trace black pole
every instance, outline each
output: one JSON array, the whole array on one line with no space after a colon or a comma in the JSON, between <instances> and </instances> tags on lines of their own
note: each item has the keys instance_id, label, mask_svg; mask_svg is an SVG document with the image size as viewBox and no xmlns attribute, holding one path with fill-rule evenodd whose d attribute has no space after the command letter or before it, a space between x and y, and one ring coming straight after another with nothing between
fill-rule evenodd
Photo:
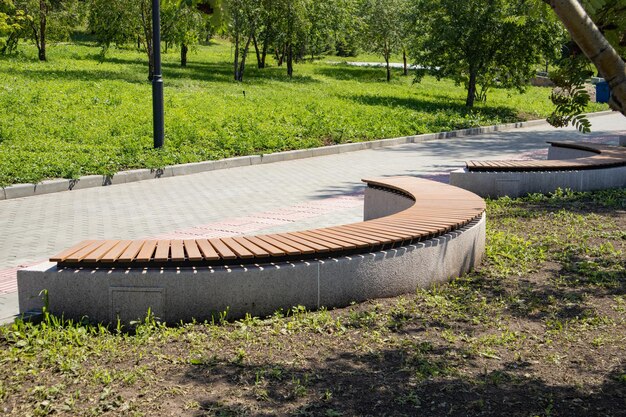
<instances>
[{"instance_id":1,"label":"black pole","mask_svg":"<svg viewBox=\"0 0 626 417\"><path fill-rule=\"evenodd\" d=\"M153 105L153 122L154 148L159 148L163 147L164 141L164 117L163 94L163 84L161 64L161 45L160 22L160 4L159 0L152 0L152 17L153 39L152 45L153 49L153 74L152 83Z\"/></svg>"}]
</instances>

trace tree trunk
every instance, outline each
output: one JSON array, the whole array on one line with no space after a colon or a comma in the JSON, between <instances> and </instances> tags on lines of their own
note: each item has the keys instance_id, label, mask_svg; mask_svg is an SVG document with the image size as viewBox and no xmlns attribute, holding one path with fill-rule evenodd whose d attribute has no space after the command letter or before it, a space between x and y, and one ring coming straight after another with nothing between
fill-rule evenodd
<instances>
[{"instance_id":1,"label":"tree trunk","mask_svg":"<svg viewBox=\"0 0 626 417\"><path fill-rule=\"evenodd\" d=\"M181 43L181 65L182 67L186 67L187 65L187 59L188 49L188 45L184 43Z\"/></svg>"},{"instance_id":2,"label":"tree trunk","mask_svg":"<svg viewBox=\"0 0 626 417\"><path fill-rule=\"evenodd\" d=\"M287 73L290 78L292 78L293 74L293 47L291 43L289 43L287 47Z\"/></svg>"},{"instance_id":3,"label":"tree trunk","mask_svg":"<svg viewBox=\"0 0 626 417\"><path fill-rule=\"evenodd\" d=\"M577 0L543 0L550 5L569 32L572 38L578 45L583 52L593 63L611 88L611 96L608 101L610 107L626 116L626 65L619 55L604 37Z\"/></svg>"},{"instance_id":4,"label":"tree trunk","mask_svg":"<svg viewBox=\"0 0 626 417\"><path fill-rule=\"evenodd\" d=\"M238 75L239 67L239 42L240 44L239 34L236 34L235 37L234 68L234 80L237 81L239 80L239 73Z\"/></svg>"},{"instance_id":5,"label":"tree trunk","mask_svg":"<svg viewBox=\"0 0 626 417\"><path fill-rule=\"evenodd\" d=\"M259 69L260 69L264 68L264 64L261 57L261 54L256 37L254 35L252 39L255 50L257 61L257 65Z\"/></svg>"},{"instance_id":6,"label":"tree trunk","mask_svg":"<svg viewBox=\"0 0 626 417\"><path fill-rule=\"evenodd\" d=\"M391 70L390 66L389 59L388 57L385 57L386 65L386 76L387 82L390 82L391 78Z\"/></svg>"},{"instance_id":7,"label":"tree trunk","mask_svg":"<svg viewBox=\"0 0 626 417\"><path fill-rule=\"evenodd\" d=\"M408 76L409 74L407 62L407 57L406 50L403 49L403 74L404 76Z\"/></svg>"},{"instance_id":8,"label":"tree trunk","mask_svg":"<svg viewBox=\"0 0 626 417\"><path fill-rule=\"evenodd\" d=\"M261 57L261 62L262 68L265 68L266 66L266 59L269 47L269 40L270 39L266 38L263 43Z\"/></svg>"},{"instance_id":9,"label":"tree trunk","mask_svg":"<svg viewBox=\"0 0 626 417\"><path fill-rule=\"evenodd\" d=\"M475 70L470 70L470 76L468 84L468 92L466 100L466 107L470 107L469 108L473 107L476 95L477 74Z\"/></svg>"},{"instance_id":10,"label":"tree trunk","mask_svg":"<svg viewBox=\"0 0 626 417\"><path fill-rule=\"evenodd\" d=\"M243 51L242 50L241 58L240 67L239 65L238 80L236 81L243 81L245 66L246 59L251 41L252 39L252 35L248 37L246 44Z\"/></svg>"},{"instance_id":11,"label":"tree trunk","mask_svg":"<svg viewBox=\"0 0 626 417\"><path fill-rule=\"evenodd\" d=\"M38 56L40 61L46 61L46 37L47 15L47 6L45 0L40 0L39 4L40 10L39 34L38 51Z\"/></svg>"}]
</instances>

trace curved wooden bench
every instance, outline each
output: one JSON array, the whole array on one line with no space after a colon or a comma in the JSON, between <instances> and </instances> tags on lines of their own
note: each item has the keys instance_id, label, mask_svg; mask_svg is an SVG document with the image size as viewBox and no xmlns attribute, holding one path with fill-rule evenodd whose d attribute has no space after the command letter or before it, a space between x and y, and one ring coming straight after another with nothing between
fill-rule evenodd
<instances>
[{"instance_id":1,"label":"curved wooden bench","mask_svg":"<svg viewBox=\"0 0 626 417\"><path fill-rule=\"evenodd\" d=\"M450 184L469 190L483 197L496 197L505 196L516 197L535 192L546 193L553 192L559 188L577 191L588 191L622 187L626 187L626 147L587 143L569 142L547 142L551 145L547 160L510 160L470 161L466 163L466 168L452 172L450 176Z\"/></svg>"},{"instance_id":2,"label":"curved wooden bench","mask_svg":"<svg viewBox=\"0 0 626 417\"><path fill-rule=\"evenodd\" d=\"M51 258L52 261L18 271L19 310L23 313L42 308L41 290L48 290L49 311L76 319L86 316L97 322L129 321L144 317L148 308L158 317L168 322L207 320L228 309L230 319L250 314L261 316L299 305L311 308L343 306L368 299L395 296L450 279L468 271L479 263L485 251L485 202L473 193L441 183L409 177L366 180L364 222L301 231L214 239L172 240L117 240L85 241Z\"/></svg>"},{"instance_id":3,"label":"curved wooden bench","mask_svg":"<svg viewBox=\"0 0 626 417\"><path fill-rule=\"evenodd\" d=\"M594 155L584 157L568 159L528 160L519 161L515 160L472 161L466 162L467 170L474 172L516 172L539 171L565 171L594 169L626 166L626 147L621 147L597 144L570 142L546 142L555 148L565 148L586 151Z\"/></svg>"},{"instance_id":4,"label":"curved wooden bench","mask_svg":"<svg viewBox=\"0 0 626 417\"><path fill-rule=\"evenodd\" d=\"M232 265L288 261L373 252L413 243L437 236L463 226L480 217L485 209L485 203L480 197L462 189L431 181L409 177L396 177L387 179L365 180L369 187L387 189L413 200L414 204L406 210L380 218L352 224L294 232L209 239L175 240L86 240L50 258L60 266L74 267L78 266L91 267L105 266L132 267L161 266L168 267Z\"/></svg>"}]
</instances>

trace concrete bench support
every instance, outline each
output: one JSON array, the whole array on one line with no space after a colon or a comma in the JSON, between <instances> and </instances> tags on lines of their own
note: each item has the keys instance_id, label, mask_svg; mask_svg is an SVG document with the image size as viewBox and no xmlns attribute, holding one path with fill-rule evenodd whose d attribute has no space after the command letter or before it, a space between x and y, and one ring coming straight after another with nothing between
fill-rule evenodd
<instances>
[{"instance_id":1,"label":"concrete bench support","mask_svg":"<svg viewBox=\"0 0 626 417\"><path fill-rule=\"evenodd\" d=\"M85 316L95 322L115 322L118 317L125 323L145 316L149 307L159 319L169 322L207 320L228 309L228 318L239 318L247 313L257 316L267 316L279 309L288 309L299 304L308 308L338 307L369 299L395 296L451 279L469 271L481 261L485 248L485 216L483 215L462 227L434 238L395 248L354 255L319 257L315 259L251 265L225 266L118 268L79 268L61 267L49 262L18 271L19 305L22 313L43 308L43 301L39 293L44 289L48 290L50 311L68 318L79 319ZM376 218L403 211L415 202L406 195L377 188L367 190L365 208L366 216Z\"/></svg>"}]
</instances>

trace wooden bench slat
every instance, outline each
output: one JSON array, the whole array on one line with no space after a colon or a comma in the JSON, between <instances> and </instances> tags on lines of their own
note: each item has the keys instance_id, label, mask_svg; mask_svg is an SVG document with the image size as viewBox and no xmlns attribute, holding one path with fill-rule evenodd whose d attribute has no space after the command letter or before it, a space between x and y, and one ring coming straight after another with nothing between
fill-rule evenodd
<instances>
[{"instance_id":1,"label":"wooden bench slat","mask_svg":"<svg viewBox=\"0 0 626 417\"><path fill-rule=\"evenodd\" d=\"M258 239L272 246L277 248L285 254L290 255L298 255L302 253L302 251L296 248L292 245L290 245L275 239L272 235L260 235L258 236L254 236L254 238Z\"/></svg>"},{"instance_id":2,"label":"wooden bench slat","mask_svg":"<svg viewBox=\"0 0 626 417\"><path fill-rule=\"evenodd\" d=\"M288 236L284 234L273 234L271 235L265 235L259 237L262 238L270 238L275 241L283 244L283 250L285 250L289 253L285 248L292 248L298 251L302 254L314 254L316 251L311 242L307 245L297 241L292 237Z\"/></svg>"},{"instance_id":3,"label":"wooden bench slat","mask_svg":"<svg viewBox=\"0 0 626 417\"><path fill-rule=\"evenodd\" d=\"M408 240L406 234L388 231L378 230L371 228L362 224L355 224L351 225L338 226L342 230L350 230L357 231L363 233L368 234L373 237L378 237L382 239L381 244L392 243L398 243L403 241Z\"/></svg>"},{"instance_id":4,"label":"wooden bench slat","mask_svg":"<svg viewBox=\"0 0 626 417\"><path fill-rule=\"evenodd\" d=\"M118 262L129 262L133 261L140 251L145 242L145 241L141 240L136 241L132 241L132 242L117 259Z\"/></svg>"},{"instance_id":5,"label":"wooden bench slat","mask_svg":"<svg viewBox=\"0 0 626 417\"><path fill-rule=\"evenodd\" d=\"M343 230L339 227L336 226L331 228L327 229L329 234L332 236L335 236L339 238L347 238L352 239L357 242L361 245L356 247L363 247L381 245L383 240L378 236L374 237L366 233L355 230Z\"/></svg>"},{"instance_id":6,"label":"wooden bench slat","mask_svg":"<svg viewBox=\"0 0 626 417\"><path fill-rule=\"evenodd\" d=\"M274 245L268 243L261 239L257 236L245 236L243 239L247 240L268 253L272 256L276 257L277 256L283 256L287 253L283 250L282 250Z\"/></svg>"},{"instance_id":7,"label":"wooden bench slat","mask_svg":"<svg viewBox=\"0 0 626 417\"><path fill-rule=\"evenodd\" d=\"M157 240L146 240L140 250L135 259L139 262L149 262L152 258L157 244Z\"/></svg>"},{"instance_id":8,"label":"wooden bench slat","mask_svg":"<svg viewBox=\"0 0 626 417\"><path fill-rule=\"evenodd\" d=\"M343 250L356 249L357 245L355 243L351 243L345 240L336 238L322 233L317 232L317 230L309 230L300 232L301 235L312 237L310 238L318 239L323 242L331 243L337 245L336 250Z\"/></svg>"},{"instance_id":9,"label":"wooden bench slat","mask_svg":"<svg viewBox=\"0 0 626 417\"><path fill-rule=\"evenodd\" d=\"M99 260L102 262L114 262L118 260L118 259L132 242L131 240L121 240L104 256Z\"/></svg>"},{"instance_id":10,"label":"wooden bench slat","mask_svg":"<svg viewBox=\"0 0 626 417\"><path fill-rule=\"evenodd\" d=\"M96 250L106 242L104 241L95 241L90 244L86 246L78 251L66 257L65 261L72 262L77 262L81 261L91 253Z\"/></svg>"},{"instance_id":11,"label":"wooden bench slat","mask_svg":"<svg viewBox=\"0 0 626 417\"><path fill-rule=\"evenodd\" d=\"M117 240L105 240L103 244L100 247L83 258L83 261L88 262L97 262L103 257L115 246L120 242Z\"/></svg>"},{"instance_id":12,"label":"wooden bench slat","mask_svg":"<svg viewBox=\"0 0 626 417\"><path fill-rule=\"evenodd\" d=\"M244 248L253 254L255 258L265 258L271 256L270 252L269 252L250 241L245 238L240 236L236 236L231 238Z\"/></svg>"},{"instance_id":13,"label":"wooden bench slat","mask_svg":"<svg viewBox=\"0 0 626 417\"><path fill-rule=\"evenodd\" d=\"M204 259L211 261L217 260L221 258L226 259L236 259L236 255L225 245L217 239L196 239L196 243L198 247L201 252Z\"/></svg>"},{"instance_id":14,"label":"wooden bench slat","mask_svg":"<svg viewBox=\"0 0 626 417\"><path fill-rule=\"evenodd\" d=\"M236 241L231 238L222 238L221 241L225 244L239 257L246 259L253 258L255 257L254 253L249 250Z\"/></svg>"},{"instance_id":15,"label":"wooden bench slat","mask_svg":"<svg viewBox=\"0 0 626 417\"><path fill-rule=\"evenodd\" d=\"M309 239L305 236L301 236L297 233L291 233L279 235L282 239L283 237L301 244L305 245L314 249L316 253L324 253L329 251L333 249L330 245L320 241L313 239Z\"/></svg>"},{"instance_id":16,"label":"wooden bench slat","mask_svg":"<svg viewBox=\"0 0 626 417\"><path fill-rule=\"evenodd\" d=\"M182 240L173 240L170 242L170 246L171 254L170 259L173 261L184 261L185 257L184 244Z\"/></svg>"},{"instance_id":17,"label":"wooden bench slat","mask_svg":"<svg viewBox=\"0 0 626 417\"><path fill-rule=\"evenodd\" d=\"M85 240L51 257L50 260L52 262L61 262L63 261L80 250L96 242L95 240Z\"/></svg>"},{"instance_id":18,"label":"wooden bench slat","mask_svg":"<svg viewBox=\"0 0 626 417\"><path fill-rule=\"evenodd\" d=\"M154 254L154 261L159 262L164 262L169 260L170 256L170 252L171 240L158 240L156 250Z\"/></svg>"},{"instance_id":19,"label":"wooden bench slat","mask_svg":"<svg viewBox=\"0 0 626 417\"><path fill-rule=\"evenodd\" d=\"M361 237L351 235L336 229L335 227L329 227L331 228L319 229L320 234L326 235L346 242L351 244L355 244L359 248L363 248L376 245L378 241Z\"/></svg>"},{"instance_id":20,"label":"wooden bench slat","mask_svg":"<svg viewBox=\"0 0 626 417\"><path fill-rule=\"evenodd\" d=\"M216 239L208 239L208 241L213 248L218 252L220 257L228 260L237 259L237 254L230 249L232 248L228 247L221 239L214 238ZM201 248L206 257L207 255L202 245ZM202 241L198 241L199 243Z\"/></svg>"},{"instance_id":21,"label":"wooden bench slat","mask_svg":"<svg viewBox=\"0 0 626 417\"><path fill-rule=\"evenodd\" d=\"M337 242L333 242L313 236L309 236L309 235L302 232L292 232L287 235L302 239L326 248L326 251L331 251L340 250L344 247L342 244Z\"/></svg>"},{"instance_id":22,"label":"wooden bench slat","mask_svg":"<svg viewBox=\"0 0 626 417\"><path fill-rule=\"evenodd\" d=\"M195 239L185 239L183 241L184 249L186 253L187 258L191 261L199 261L203 259L203 257L199 249Z\"/></svg>"}]
</instances>

